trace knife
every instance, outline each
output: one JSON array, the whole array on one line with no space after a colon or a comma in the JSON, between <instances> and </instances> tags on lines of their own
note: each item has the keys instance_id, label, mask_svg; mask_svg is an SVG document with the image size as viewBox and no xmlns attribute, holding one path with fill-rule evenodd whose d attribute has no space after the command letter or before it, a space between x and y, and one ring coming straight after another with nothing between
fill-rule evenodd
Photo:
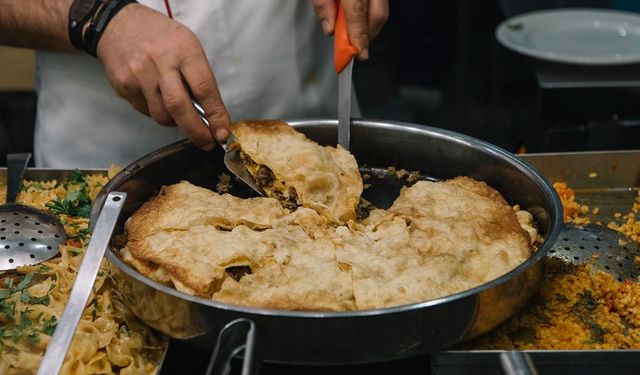
<instances>
[{"instance_id":1,"label":"knife","mask_svg":"<svg viewBox=\"0 0 640 375\"><path fill-rule=\"evenodd\" d=\"M352 91L352 73L354 56L356 56L358 51L351 43L348 37L345 16L341 5L341 1L337 0L337 13L334 37L334 65L335 69L338 74L338 142L344 149L349 150L350 136L351 107Z\"/></svg>"}]
</instances>

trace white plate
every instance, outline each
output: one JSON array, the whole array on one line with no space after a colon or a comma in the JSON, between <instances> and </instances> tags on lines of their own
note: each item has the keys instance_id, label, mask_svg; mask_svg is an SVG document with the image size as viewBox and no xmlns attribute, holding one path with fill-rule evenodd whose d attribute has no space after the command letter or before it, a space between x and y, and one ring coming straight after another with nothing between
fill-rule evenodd
<instances>
[{"instance_id":1,"label":"white plate","mask_svg":"<svg viewBox=\"0 0 640 375\"><path fill-rule=\"evenodd\" d=\"M498 41L506 47L520 53L536 58L558 62L589 65L603 65L640 63L640 16L634 13L595 9L558 9L522 14L506 20L498 26L495 33Z\"/></svg>"}]
</instances>

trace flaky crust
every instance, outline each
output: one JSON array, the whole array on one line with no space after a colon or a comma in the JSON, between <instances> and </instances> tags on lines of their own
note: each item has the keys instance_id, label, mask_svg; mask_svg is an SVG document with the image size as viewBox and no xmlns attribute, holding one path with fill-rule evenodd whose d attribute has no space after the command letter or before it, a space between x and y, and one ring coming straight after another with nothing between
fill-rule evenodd
<instances>
[{"instance_id":1,"label":"flaky crust","mask_svg":"<svg viewBox=\"0 0 640 375\"><path fill-rule=\"evenodd\" d=\"M330 225L311 209L302 208L290 213L271 198L240 199L215 193L185 182L163 188L162 193L150 200L127 221L128 243L121 253L124 259L141 273L160 282L171 284L181 291L229 303L257 307L292 310L334 311L371 309L413 303L444 296L480 285L498 277L525 261L531 254L528 235L519 225L514 211L493 188L469 178L458 178L444 182L420 182L403 190L390 209L373 211L367 220L345 226ZM252 271L235 280L228 272L229 267L247 267Z\"/></svg>"},{"instance_id":2,"label":"flaky crust","mask_svg":"<svg viewBox=\"0 0 640 375\"><path fill-rule=\"evenodd\" d=\"M500 276L524 262L532 253L528 235L520 226L513 210L496 190L486 184L467 177L459 177L445 182L433 182L421 181L409 188L403 188L400 195L389 210L376 210L362 224L367 237L379 240L367 245L363 244L338 251L338 260L352 264L354 276L354 293L359 310L432 299L468 289L483 284ZM359 250L366 247L373 249L365 255Z\"/></svg>"},{"instance_id":3,"label":"flaky crust","mask_svg":"<svg viewBox=\"0 0 640 375\"><path fill-rule=\"evenodd\" d=\"M230 229L240 224L253 228L268 228L284 218L289 212L281 206L277 200L260 198L243 199L227 194L221 195L183 181L179 183L163 187L157 196L147 202L126 221L125 226L128 233L128 239L134 241L148 236L160 230L184 230L197 225L207 224L226 229Z\"/></svg>"},{"instance_id":4,"label":"flaky crust","mask_svg":"<svg viewBox=\"0 0 640 375\"><path fill-rule=\"evenodd\" d=\"M341 147L321 146L306 137L284 122L273 120L263 120L259 121L244 121L233 124L232 131L238 146L257 164L268 166L275 175L275 179L296 190L299 204L315 210L335 223L342 224L356 219L356 211L363 188L363 184L355 158Z\"/></svg>"}]
</instances>

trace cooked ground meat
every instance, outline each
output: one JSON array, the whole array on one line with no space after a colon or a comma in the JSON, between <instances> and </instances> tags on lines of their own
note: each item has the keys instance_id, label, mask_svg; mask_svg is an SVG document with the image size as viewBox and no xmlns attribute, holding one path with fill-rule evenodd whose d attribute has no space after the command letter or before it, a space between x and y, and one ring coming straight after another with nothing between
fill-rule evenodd
<instances>
[{"instance_id":1,"label":"cooked ground meat","mask_svg":"<svg viewBox=\"0 0 640 375\"><path fill-rule=\"evenodd\" d=\"M293 200L292 201L297 203L298 197L298 195L296 189L292 187L288 187L289 200Z\"/></svg>"},{"instance_id":2,"label":"cooked ground meat","mask_svg":"<svg viewBox=\"0 0 640 375\"><path fill-rule=\"evenodd\" d=\"M272 186L275 179L273 172L267 167L263 165L260 165L256 173L255 178L258 185L263 188Z\"/></svg>"},{"instance_id":3,"label":"cooked ground meat","mask_svg":"<svg viewBox=\"0 0 640 375\"><path fill-rule=\"evenodd\" d=\"M357 218L358 222L359 221L363 220L369 216L371 210L375 208L370 202L360 197L360 201L358 206L356 210Z\"/></svg>"},{"instance_id":4,"label":"cooked ground meat","mask_svg":"<svg viewBox=\"0 0 640 375\"><path fill-rule=\"evenodd\" d=\"M251 268L248 266L233 266L225 269L226 274L230 277L237 281L239 281L244 275L251 274L252 272Z\"/></svg>"},{"instance_id":5,"label":"cooked ground meat","mask_svg":"<svg viewBox=\"0 0 640 375\"><path fill-rule=\"evenodd\" d=\"M128 240L127 234L123 232L124 233L114 234L112 237L110 241L110 246L114 249L119 249L123 248L126 244Z\"/></svg>"},{"instance_id":6,"label":"cooked ground meat","mask_svg":"<svg viewBox=\"0 0 640 375\"><path fill-rule=\"evenodd\" d=\"M216 191L220 194L230 193L231 189L231 176L225 173L222 173L219 177L218 181L216 185Z\"/></svg>"},{"instance_id":7,"label":"cooked ground meat","mask_svg":"<svg viewBox=\"0 0 640 375\"><path fill-rule=\"evenodd\" d=\"M288 187L288 199L284 200L281 199L282 206L292 211L296 210L298 206L298 201L297 203L298 198L297 191L292 187Z\"/></svg>"}]
</instances>

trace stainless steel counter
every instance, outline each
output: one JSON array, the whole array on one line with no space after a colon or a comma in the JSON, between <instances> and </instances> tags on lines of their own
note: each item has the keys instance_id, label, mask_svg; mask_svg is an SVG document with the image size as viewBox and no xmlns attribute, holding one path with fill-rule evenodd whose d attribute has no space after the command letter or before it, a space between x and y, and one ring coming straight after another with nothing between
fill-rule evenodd
<instances>
[{"instance_id":1,"label":"stainless steel counter","mask_svg":"<svg viewBox=\"0 0 640 375\"><path fill-rule=\"evenodd\" d=\"M627 213L640 189L640 150L630 151L561 153L521 155L521 158L530 163L540 171L552 182L565 182L575 190L577 200L592 207L600 207L599 215L591 215L593 220L610 221L616 212ZM540 374L548 375L563 374L636 374L640 365L640 350L542 351L527 351L531 356ZM501 374L498 356L502 351L484 351L480 350L466 351L450 350L434 353L431 358L431 373L436 375ZM24 178L34 180L60 179L71 175L72 170L42 169L29 169ZM0 168L0 182L6 179L6 168ZM87 173L107 173L102 169L82 170Z\"/></svg>"},{"instance_id":2,"label":"stainless steel counter","mask_svg":"<svg viewBox=\"0 0 640 375\"><path fill-rule=\"evenodd\" d=\"M640 150L630 151L538 154L524 155L520 156L539 170L552 182L566 182L576 193L576 200L593 208L600 207L600 212L596 215L590 214L591 220L611 221L615 212L628 213L640 188ZM640 350L583 350L579 351L533 350L528 352L540 375L589 374L637 374L640 367ZM498 350L464 350L451 350L434 353L431 359L431 373L435 375L466 375L501 374Z\"/></svg>"}]
</instances>

